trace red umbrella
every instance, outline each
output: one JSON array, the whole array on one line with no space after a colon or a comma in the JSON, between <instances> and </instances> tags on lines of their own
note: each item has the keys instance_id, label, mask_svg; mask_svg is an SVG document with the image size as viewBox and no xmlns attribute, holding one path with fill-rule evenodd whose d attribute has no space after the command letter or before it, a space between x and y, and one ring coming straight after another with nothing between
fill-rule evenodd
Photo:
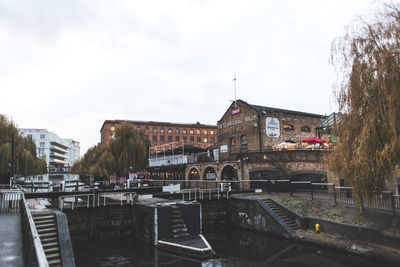
<instances>
[{"instance_id":1,"label":"red umbrella","mask_svg":"<svg viewBox=\"0 0 400 267\"><path fill-rule=\"evenodd\" d=\"M318 138L314 137L313 137L311 138L310 138L302 140L302 142L305 142L310 144L323 143L327 143L328 141Z\"/></svg>"}]
</instances>

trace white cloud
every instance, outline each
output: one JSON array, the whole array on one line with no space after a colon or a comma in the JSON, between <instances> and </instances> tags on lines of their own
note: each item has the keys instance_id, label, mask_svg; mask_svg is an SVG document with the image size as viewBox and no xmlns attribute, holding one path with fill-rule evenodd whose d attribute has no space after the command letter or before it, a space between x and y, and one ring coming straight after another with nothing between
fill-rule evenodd
<instances>
[{"instance_id":1,"label":"white cloud","mask_svg":"<svg viewBox=\"0 0 400 267\"><path fill-rule=\"evenodd\" d=\"M275 107L318 113L329 113L334 110L329 107L333 72L328 62L331 40L343 34L344 28L356 15L363 14L372 2L363 0L309 1L264 1L260 0L244 1L213 0L173 1L136 1L76 0L62 1L42 0L20 1L2 0L0 6L0 112L10 115L20 127L45 128L65 138L71 138L81 142L82 152L100 141L100 129L105 119L159 120L163 121L217 123L234 97L232 80L233 74L237 74L237 96L251 103Z\"/></svg>"}]
</instances>

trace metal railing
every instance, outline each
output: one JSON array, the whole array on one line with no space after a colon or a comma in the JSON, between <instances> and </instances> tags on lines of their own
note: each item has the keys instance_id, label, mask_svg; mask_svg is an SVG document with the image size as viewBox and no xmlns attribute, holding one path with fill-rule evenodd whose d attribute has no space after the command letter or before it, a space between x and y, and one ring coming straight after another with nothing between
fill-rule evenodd
<instances>
[{"instance_id":1,"label":"metal railing","mask_svg":"<svg viewBox=\"0 0 400 267\"><path fill-rule=\"evenodd\" d=\"M98 194L97 202L97 206L115 205L119 205L123 206L124 204L133 205L135 195L137 194L134 192L120 193L122 192L104 192Z\"/></svg>"},{"instance_id":2,"label":"metal railing","mask_svg":"<svg viewBox=\"0 0 400 267\"><path fill-rule=\"evenodd\" d=\"M64 196L60 196L58 199L59 207L60 211L66 208L70 208L73 209L77 207L87 207L87 208L91 207L95 207L96 203L95 198L95 194L92 193L88 194L77 194Z\"/></svg>"},{"instance_id":3,"label":"metal railing","mask_svg":"<svg viewBox=\"0 0 400 267\"><path fill-rule=\"evenodd\" d=\"M0 212L5 213L18 213L20 210L20 204L21 196L23 195L21 190L9 189L4 189L0 191Z\"/></svg>"},{"instance_id":4,"label":"metal railing","mask_svg":"<svg viewBox=\"0 0 400 267\"><path fill-rule=\"evenodd\" d=\"M23 240L22 241L24 249L24 262L29 265L33 266L42 267L49 267L48 261L45 255L43 247L30 211L25 199L24 194L20 190L21 198L20 200L21 204L21 212L22 236Z\"/></svg>"},{"instance_id":5,"label":"metal railing","mask_svg":"<svg viewBox=\"0 0 400 267\"><path fill-rule=\"evenodd\" d=\"M181 185L183 197L188 196L191 201L193 195L195 199L203 199L197 196L203 195L207 192L219 197L219 193L223 191L220 187L222 183L228 184L229 183L231 187L229 192L241 192L250 191L256 189L260 189L264 192L282 194L286 194L292 197L307 198L314 200L329 201L339 205L355 206L356 204L353 195L353 191L351 187L344 187L336 186L332 183L313 183L310 181L296 181L273 179L261 179L257 180L243 180L239 181L231 180L224 181L212 180L147 180L149 186L161 186L173 183ZM363 200L363 208L380 212L390 213L394 215L400 215L400 196L392 194L392 192L383 191L375 194L371 201Z\"/></svg>"}]
</instances>

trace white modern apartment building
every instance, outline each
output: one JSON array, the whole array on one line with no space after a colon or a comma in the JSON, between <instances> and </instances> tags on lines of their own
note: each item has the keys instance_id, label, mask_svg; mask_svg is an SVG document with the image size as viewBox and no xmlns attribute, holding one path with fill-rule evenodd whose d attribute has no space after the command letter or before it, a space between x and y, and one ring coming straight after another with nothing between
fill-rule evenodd
<instances>
[{"instance_id":1,"label":"white modern apartment building","mask_svg":"<svg viewBox=\"0 0 400 267\"><path fill-rule=\"evenodd\" d=\"M74 175L67 173L74 163L80 156L80 149L79 142L69 139L65 139L60 137L55 134L44 129L32 129L20 128L18 130L20 135L27 137L30 136L36 145L37 151L37 156L46 160L48 171L48 173L37 177L38 181L58 183L62 181L80 179Z\"/></svg>"}]
</instances>

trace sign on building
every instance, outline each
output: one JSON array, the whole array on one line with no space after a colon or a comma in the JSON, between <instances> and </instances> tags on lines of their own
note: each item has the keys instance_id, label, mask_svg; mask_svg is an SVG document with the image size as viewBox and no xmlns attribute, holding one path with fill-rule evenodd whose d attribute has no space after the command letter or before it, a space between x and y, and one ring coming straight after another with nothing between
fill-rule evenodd
<instances>
[{"instance_id":1,"label":"sign on building","mask_svg":"<svg viewBox=\"0 0 400 267\"><path fill-rule=\"evenodd\" d=\"M271 117L267 117L266 120L266 135L271 138L278 138L280 135L280 123L278 119L276 118Z\"/></svg>"},{"instance_id":2,"label":"sign on building","mask_svg":"<svg viewBox=\"0 0 400 267\"><path fill-rule=\"evenodd\" d=\"M228 145L221 145L220 148L220 152L222 153L224 153L228 152Z\"/></svg>"}]
</instances>

